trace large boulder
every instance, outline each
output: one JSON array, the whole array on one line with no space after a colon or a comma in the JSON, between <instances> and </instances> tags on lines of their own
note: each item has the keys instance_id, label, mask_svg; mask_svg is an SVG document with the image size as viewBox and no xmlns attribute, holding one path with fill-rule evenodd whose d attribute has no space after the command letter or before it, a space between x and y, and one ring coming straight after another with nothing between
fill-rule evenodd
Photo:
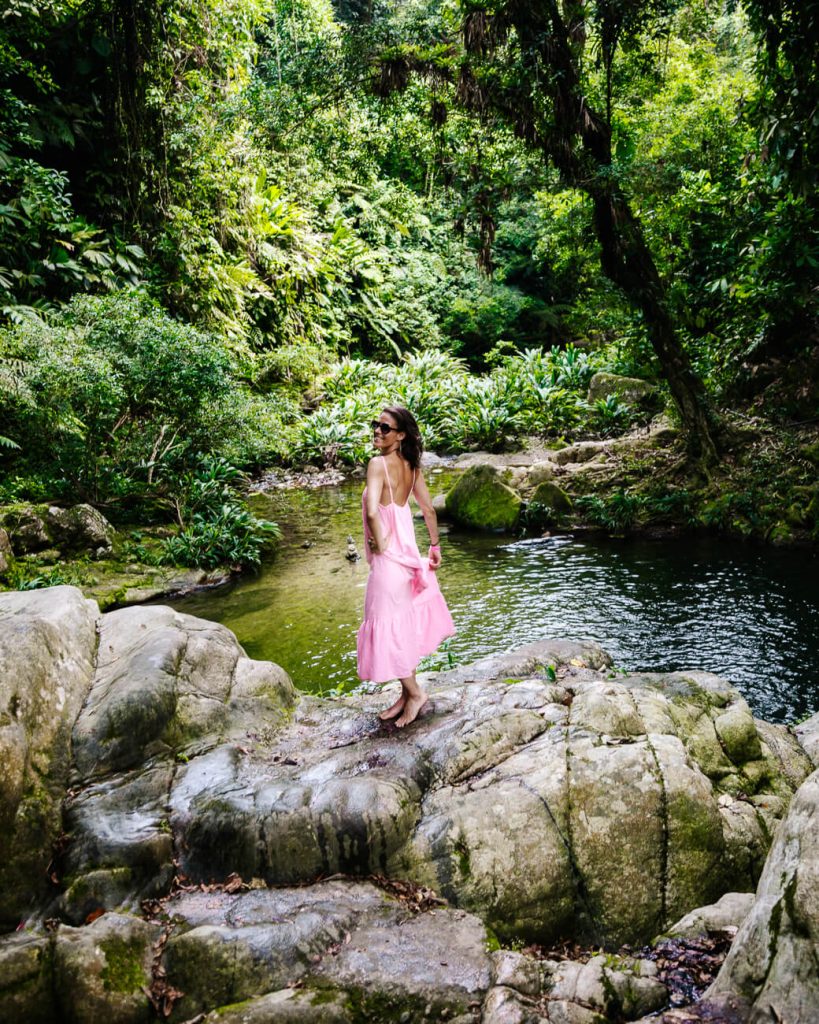
<instances>
[{"instance_id":1,"label":"large boulder","mask_svg":"<svg viewBox=\"0 0 819 1024\"><path fill-rule=\"evenodd\" d=\"M88 504L79 504L66 509L55 506L50 506L45 517L54 543L65 553L88 552L99 558L111 554L115 535L115 530L100 512Z\"/></svg>"},{"instance_id":2,"label":"large boulder","mask_svg":"<svg viewBox=\"0 0 819 1024\"><path fill-rule=\"evenodd\" d=\"M47 887L46 868L53 855L53 845L62 830L61 803L69 782L71 730L92 680L96 655L98 610L95 603L84 599L80 591L69 586L39 591L5 593L0 598L0 836L0 928L14 926L37 907Z\"/></svg>"},{"instance_id":3,"label":"large boulder","mask_svg":"<svg viewBox=\"0 0 819 1024\"><path fill-rule=\"evenodd\" d=\"M819 824L819 771L815 771L799 788L779 829L759 883L753 907L740 928L731 950L716 980L707 994L708 1001L717 1007L725 1002L741 1002L745 1009L745 1019L752 1021L775 1020L792 1024L816 1020L819 1015Z\"/></svg>"},{"instance_id":4,"label":"large boulder","mask_svg":"<svg viewBox=\"0 0 819 1024\"><path fill-rule=\"evenodd\" d=\"M763 736L737 690L707 673L631 676L616 682L605 678L606 655L593 645L545 642L428 678L433 706L412 729L412 740L381 725L374 713L385 698L363 694L333 702L304 697L286 721L279 706L228 698L215 680L242 677L225 630L158 608L121 611L103 617L100 667L74 734L78 781L94 780L66 802L66 824L73 838L64 858L67 879L62 912L75 921L96 909L117 910L163 890L176 867L196 881L224 880L234 873L271 884L293 884L336 872L408 878L443 893L453 904L480 916L503 938L545 941L568 935L597 942L645 941L685 913L730 891L754 887L773 832L793 790L812 767L796 741L783 726ZM198 670L196 643L209 654Z\"/></svg>"},{"instance_id":5,"label":"large boulder","mask_svg":"<svg viewBox=\"0 0 819 1024\"><path fill-rule=\"evenodd\" d=\"M8 535L14 554L19 555L41 552L55 548L61 553L67 555L86 553L98 558L111 554L115 536L114 528L102 514L89 504L80 504L66 508L55 506L18 504L0 510L0 524Z\"/></svg>"},{"instance_id":6,"label":"large boulder","mask_svg":"<svg viewBox=\"0 0 819 1024\"><path fill-rule=\"evenodd\" d=\"M485 464L480 464L466 470L446 496L446 509L449 516L456 521L472 528L490 530L513 530L518 523L521 507L521 497L501 479L496 468Z\"/></svg>"},{"instance_id":7,"label":"large boulder","mask_svg":"<svg viewBox=\"0 0 819 1024\"><path fill-rule=\"evenodd\" d=\"M629 405L645 409L659 409L662 405L662 399L656 387L649 382L642 379L614 374L606 372L598 372L590 379L587 399L590 404L613 397Z\"/></svg>"},{"instance_id":8,"label":"large boulder","mask_svg":"<svg viewBox=\"0 0 819 1024\"><path fill-rule=\"evenodd\" d=\"M585 963L537 959L515 951L491 949L496 944L479 919L407 885L377 887L367 882L333 880L292 888L177 893L160 906L162 923L109 912L83 928L60 927L52 937L14 936L0 942L0 1016L40 1024L58 1019L87 1024L102 1020L117 1024L148 1024L153 1001L172 1024L206 1018L217 1022L302 1022L306 1024L394 1024L399 1021L432 1024L448 1020L469 1024L479 1019L489 1024L557 1024L627 1020L662 1007L669 997L665 988L651 973L651 964L629 957L597 956Z\"/></svg>"}]
</instances>

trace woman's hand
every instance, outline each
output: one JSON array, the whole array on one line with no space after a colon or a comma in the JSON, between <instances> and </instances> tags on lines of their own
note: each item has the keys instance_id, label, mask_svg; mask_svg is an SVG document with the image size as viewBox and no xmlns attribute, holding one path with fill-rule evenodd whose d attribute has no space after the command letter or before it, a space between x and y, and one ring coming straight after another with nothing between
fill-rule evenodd
<instances>
[{"instance_id":1,"label":"woman's hand","mask_svg":"<svg viewBox=\"0 0 819 1024\"><path fill-rule=\"evenodd\" d=\"M434 571L440 567L442 560L440 546L438 545L431 545L429 549L429 568Z\"/></svg>"},{"instance_id":2,"label":"woman's hand","mask_svg":"<svg viewBox=\"0 0 819 1024\"><path fill-rule=\"evenodd\" d=\"M391 538L391 532L384 535L382 543L380 544L375 536L370 536L369 541L369 545L372 552L376 554L383 554L388 549Z\"/></svg>"}]
</instances>

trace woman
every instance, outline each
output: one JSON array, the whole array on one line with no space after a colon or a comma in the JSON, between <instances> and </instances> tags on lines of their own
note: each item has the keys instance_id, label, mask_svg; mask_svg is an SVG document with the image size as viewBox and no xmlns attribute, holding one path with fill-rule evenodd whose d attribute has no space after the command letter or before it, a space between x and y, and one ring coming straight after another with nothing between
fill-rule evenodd
<instances>
[{"instance_id":1,"label":"woman","mask_svg":"<svg viewBox=\"0 0 819 1024\"><path fill-rule=\"evenodd\" d=\"M365 599L364 621L358 633L358 674L361 679L382 683L398 678L403 689L397 701L379 715L383 721L397 718L395 723L400 729L414 721L428 697L416 680L416 667L422 656L433 652L442 640L455 632L450 612L440 591L435 574L441 563L437 518L419 465L423 446L418 426L411 412L401 407L387 407L373 423L374 445L382 457L370 459L367 470L367 484L362 498L366 554L370 567ZM421 559L415 536L413 518L409 506L409 496L414 496L422 511L430 539L428 560Z\"/></svg>"}]
</instances>

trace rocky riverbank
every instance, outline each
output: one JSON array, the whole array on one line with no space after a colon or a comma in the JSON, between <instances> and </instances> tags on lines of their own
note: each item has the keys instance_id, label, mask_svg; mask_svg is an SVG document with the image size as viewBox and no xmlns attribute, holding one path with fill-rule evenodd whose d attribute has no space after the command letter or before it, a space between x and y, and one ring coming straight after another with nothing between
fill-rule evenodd
<instances>
[{"instance_id":1,"label":"rocky riverbank","mask_svg":"<svg viewBox=\"0 0 819 1024\"><path fill-rule=\"evenodd\" d=\"M727 916L741 935L708 998L749 1021L752 1006L819 1007L814 968L818 912L812 845L819 792L811 759L819 754L819 715L795 731L754 720L741 696L720 678L699 672L614 677L607 654L593 645L551 640L427 678L432 704L410 733L379 725L375 713L385 696L357 693L336 701L300 696L281 668L247 659L227 629L160 607L136 607L103 614L75 588L0 595L0 736L6 768L0 789L0 916L10 935L0 941L0 1018L147 1021L158 1011L179 1022L210 1012L230 1021L460 1020L582 1022L636 1018L666 1005L668 993L645 958L593 957L585 963L532 957L511 948L569 938L612 949L660 935L680 917L733 891L760 890L751 910L740 900Z\"/></svg>"},{"instance_id":2,"label":"rocky riverbank","mask_svg":"<svg viewBox=\"0 0 819 1024\"><path fill-rule=\"evenodd\" d=\"M760 421L738 420L732 424L722 461L706 475L687 458L681 437L666 416L658 416L648 426L619 437L543 448L535 445L522 452L495 454L481 451L460 456L452 464L465 473L437 508L471 528L534 532L596 529L614 535L670 536L695 531L716 533L782 545L815 547L819 532L819 434L813 425L775 433Z\"/></svg>"}]
</instances>

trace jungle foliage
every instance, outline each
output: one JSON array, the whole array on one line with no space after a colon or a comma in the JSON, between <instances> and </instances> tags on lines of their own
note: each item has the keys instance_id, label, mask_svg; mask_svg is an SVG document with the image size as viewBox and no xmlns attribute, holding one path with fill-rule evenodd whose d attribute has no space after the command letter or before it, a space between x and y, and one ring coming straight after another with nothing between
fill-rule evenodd
<instances>
[{"instance_id":1,"label":"jungle foliage","mask_svg":"<svg viewBox=\"0 0 819 1024\"><path fill-rule=\"evenodd\" d=\"M281 460L361 461L368 449L360 428L387 397L414 407L432 447L501 446L530 432L579 437L616 432L634 423L638 413L615 402L586 402L587 370L604 369L647 377L675 402L692 435L716 422L710 410L739 405L787 420L817 417L817 388L804 378L778 391L779 376L815 349L819 257L817 59L818 3L757 0L715 6L702 0L576 4L410 0L334 6L327 0L186 0L149 5L130 0L8 0L0 27L0 498L94 501L116 511L169 516L180 486L211 457L246 472Z\"/></svg>"}]
</instances>

